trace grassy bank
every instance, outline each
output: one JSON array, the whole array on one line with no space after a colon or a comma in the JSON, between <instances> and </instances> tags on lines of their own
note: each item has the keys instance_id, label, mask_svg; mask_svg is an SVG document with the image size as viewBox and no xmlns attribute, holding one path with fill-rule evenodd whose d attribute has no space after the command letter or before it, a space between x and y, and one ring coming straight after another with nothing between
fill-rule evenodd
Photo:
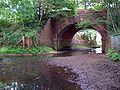
<instances>
[{"instance_id":1,"label":"grassy bank","mask_svg":"<svg viewBox=\"0 0 120 90\"><path fill-rule=\"evenodd\" d=\"M39 46L41 47L28 48L16 47L12 48L14 47L4 47L0 48L0 54L33 54L46 53L51 51L55 51L51 48L46 46Z\"/></svg>"},{"instance_id":2,"label":"grassy bank","mask_svg":"<svg viewBox=\"0 0 120 90\"><path fill-rule=\"evenodd\" d=\"M110 59L114 61L120 61L120 53L115 50L116 49L111 48L109 49L107 54Z\"/></svg>"}]
</instances>

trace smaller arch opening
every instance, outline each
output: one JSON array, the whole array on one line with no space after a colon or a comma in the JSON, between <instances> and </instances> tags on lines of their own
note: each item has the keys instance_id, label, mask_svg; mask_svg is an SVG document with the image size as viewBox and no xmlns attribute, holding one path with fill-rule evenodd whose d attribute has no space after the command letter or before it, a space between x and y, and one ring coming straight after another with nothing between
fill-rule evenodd
<instances>
[{"instance_id":1,"label":"smaller arch opening","mask_svg":"<svg viewBox=\"0 0 120 90\"><path fill-rule=\"evenodd\" d=\"M87 28L89 29L84 29L80 30L73 36L71 44L72 46L73 51L74 50L78 50L76 49L81 50L90 50L96 53L102 53L102 37L100 33L94 29L93 29Z\"/></svg>"}]
</instances>

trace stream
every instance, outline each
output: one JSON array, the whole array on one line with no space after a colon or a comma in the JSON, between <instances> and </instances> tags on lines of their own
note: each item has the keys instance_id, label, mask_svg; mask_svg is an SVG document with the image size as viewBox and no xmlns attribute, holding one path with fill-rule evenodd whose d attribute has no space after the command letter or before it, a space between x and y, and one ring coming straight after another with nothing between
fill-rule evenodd
<instances>
[{"instance_id":1,"label":"stream","mask_svg":"<svg viewBox=\"0 0 120 90\"><path fill-rule=\"evenodd\" d=\"M0 61L0 90L81 90L80 85L77 85L76 81L77 75L71 70L66 67L61 67L50 65L47 63L51 60L48 60L53 57L37 56L33 56L35 57L4 57L2 61Z\"/></svg>"},{"instance_id":2,"label":"stream","mask_svg":"<svg viewBox=\"0 0 120 90\"><path fill-rule=\"evenodd\" d=\"M78 75L70 69L67 67L63 67L52 65L51 66L49 62L52 60L53 57L60 57L73 56L81 54L89 54L96 53L95 50L88 49L84 50L80 49L75 49L71 51L66 51L51 55L46 55L23 57L12 57L14 56L6 57L0 57L1 58L0 63L0 90L82 90L80 86L80 85L77 84L77 79Z\"/></svg>"}]
</instances>

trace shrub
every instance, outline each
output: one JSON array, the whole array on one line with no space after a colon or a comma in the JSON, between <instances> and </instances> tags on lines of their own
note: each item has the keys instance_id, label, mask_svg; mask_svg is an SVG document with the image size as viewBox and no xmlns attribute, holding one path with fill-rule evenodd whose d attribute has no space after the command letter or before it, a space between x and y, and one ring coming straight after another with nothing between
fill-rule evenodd
<instances>
[{"instance_id":1,"label":"shrub","mask_svg":"<svg viewBox=\"0 0 120 90\"><path fill-rule=\"evenodd\" d=\"M41 47L28 48L14 47L4 47L0 48L0 54L33 54L44 53L48 52L53 51L53 49L49 47L45 46L39 46Z\"/></svg>"},{"instance_id":2,"label":"shrub","mask_svg":"<svg viewBox=\"0 0 120 90\"><path fill-rule=\"evenodd\" d=\"M107 54L110 59L116 61L120 61L120 54L115 50L111 48L109 49Z\"/></svg>"}]
</instances>

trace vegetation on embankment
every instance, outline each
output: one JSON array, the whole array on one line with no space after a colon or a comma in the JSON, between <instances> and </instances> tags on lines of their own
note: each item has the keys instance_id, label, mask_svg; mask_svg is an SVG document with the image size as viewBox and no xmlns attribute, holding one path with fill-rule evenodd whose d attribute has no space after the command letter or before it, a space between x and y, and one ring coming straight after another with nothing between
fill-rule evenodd
<instances>
[{"instance_id":1,"label":"vegetation on embankment","mask_svg":"<svg viewBox=\"0 0 120 90\"><path fill-rule=\"evenodd\" d=\"M82 45L74 45L73 48L90 48L88 46Z\"/></svg>"},{"instance_id":2,"label":"vegetation on embankment","mask_svg":"<svg viewBox=\"0 0 120 90\"><path fill-rule=\"evenodd\" d=\"M29 49L25 47L27 49L19 48L8 48L4 50L5 47L4 47L0 49L0 53L33 53L46 52L47 49L43 49L43 48L39 50L37 47L39 46L38 34L43 28L45 24L49 18L53 18L57 20L61 18L62 17L67 17L76 15L78 9L84 9L82 10L89 9L87 10L91 9L96 11L100 11L104 9L108 10L107 14L108 18L107 19L103 17L105 19L105 23L106 23L108 27L107 27L109 31L107 32L110 34L116 35L120 35L120 11L119 9L120 1L118 0L76 0L0 0L0 47L5 46L10 46L17 47L21 46L22 43L23 47L26 43L25 37L31 39L31 46L36 48L33 48ZM91 14L90 16L85 18L87 19L82 23L81 22L80 26L82 25L82 28L88 28L86 27L92 23L90 23L88 22L90 17L92 16ZM97 23L101 23L102 24L104 20L102 18L98 18Z\"/></svg>"},{"instance_id":3,"label":"vegetation on embankment","mask_svg":"<svg viewBox=\"0 0 120 90\"><path fill-rule=\"evenodd\" d=\"M38 34L43 28L48 19L52 17L52 18L64 16L74 16L76 13L77 4L72 0L0 0L0 47L4 45L7 46L11 46L11 45L15 47L21 45L21 41L23 44L26 43L25 37L26 38L28 38L32 40L32 46L37 47L35 46L39 46L38 39Z\"/></svg>"},{"instance_id":4,"label":"vegetation on embankment","mask_svg":"<svg viewBox=\"0 0 120 90\"><path fill-rule=\"evenodd\" d=\"M110 59L114 61L120 61L120 53L115 50L111 48L109 49L107 54Z\"/></svg>"},{"instance_id":5,"label":"vegetation on embankment","mask_svg":"<svg viewBox=\"0 0 120 90\"><path fill-rule=\"evenodd\" d=\"M39 47L28 48L16 47L4 47L0 48L0 54L36 54L43 53L47 53L51 51L55 51L51 48L46 46L41 46Z\"/></svg>"}]
</instances>

